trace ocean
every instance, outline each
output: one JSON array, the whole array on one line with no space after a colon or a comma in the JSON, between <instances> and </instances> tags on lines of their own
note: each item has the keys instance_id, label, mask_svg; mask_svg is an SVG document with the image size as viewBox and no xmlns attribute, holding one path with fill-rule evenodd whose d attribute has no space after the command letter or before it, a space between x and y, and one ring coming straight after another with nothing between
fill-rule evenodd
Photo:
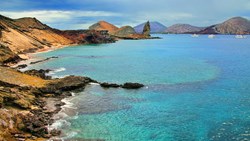
<instances>
[{"instance_id":1,"label":"ocean","mask_svg":"<svg viewBox=\"0 0 250 141\"><path fill-rule=\"evenodd\" d=\"M121 84L127 82L136 82L145 84L146 86L138 90L128 90L120 88L115 88L105 89L96 84L88 85L83 92L73 93L73 96L63 100L66 104L61 111L55 117L57 120L51 127L63 130L60 138L67 140L84 140L91 139L95 140L120 141L233 141L237 140L244 141L250 140L250 36L246 39L237 39L233 36L227 35L217 35L212 40L206 35L202 35L197 38L192 38L191 35L164 35L156 34L163 39L145 40L121 40L115 43L110 44L88 45L82 45L67 47L49 52L36 54L33 56L40 59L53 56L58 56L59 58L36 64L29 66L29 69L50 69L55 70L50 73L53 77L63 77L69 75L74 75L87 76L101 82L109 82Z\"/></svg>"}]
</instances>

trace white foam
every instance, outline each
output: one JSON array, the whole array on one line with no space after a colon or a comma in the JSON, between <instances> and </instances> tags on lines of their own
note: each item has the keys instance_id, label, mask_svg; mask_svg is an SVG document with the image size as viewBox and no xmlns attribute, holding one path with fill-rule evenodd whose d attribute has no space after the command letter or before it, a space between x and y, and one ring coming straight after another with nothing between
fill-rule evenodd
<instances>
[{"instance_id":1,"label":"white foam","mask_svg":"<svg viewBox=\"0 0 250 141\"><path fill-rule=\"evenodd\" d=\"M91 82L90 84L93 85L99 85L101 84Z\"/></svg>"},{"instance_id":2,"label":"white foam","mask_svg":"<svg viewBox=\"0 0 250 141\"><path fill-rule=\"evenodd\" d=\"M73 96L74 98L75 94L74 92L73 92L71 92L71 96Z\"/></svg>"},{"instance_id":3,"label":"white foam","mask_svg":"<svg viewBox=\"0 0 250 141\"><path fill-rule=\"evenodd\" d=\"M48 125L47 127L49 131L53 130L54 129L60 129L64 126L70 126L71 124L65 120L60 119L60 120L55 121L52 125Z\"/></svg>"},{"instance_id":4,"label":"white foam","mask_svg":"<svg viewBox=\"0 0 250 141\"><path fill-rule=\"evenodd\" d=\"M66 68L62 67L61 68L55 69L54 72L61 72L66 70Z\"/></svg>"},{"instance_id":5,"label":"white foam","mask_svg":"<svg viewBox=\"0 0 250 141\"><path fill-rule=\"evenodd\" d=\"M64 75L60 76L56 75L53 75L52 78L63 78L68 76L70 75Z\"/></svg>"},{"instance_id":6,"label":"white foam","mask_svg":"<svg viewBox=\"0 0 250 141\"><path fill-rule=\"evenodd\" d=\"M67 98L60 100L66 104L62 106L62 110L64 108L77 109L74 104L70 102L72 99L68 99Z\"/></svg>"},{"instance_id":7,"label":"white foam","mask_svg":"<svg viewBox=\"0 0 250 141\"><path fill-rule=\"evenodd\" d=\"M68 133L67 132L66 137L63 138L68 139L72 138L77 135L77 134L78 133L73 131Z\"/></svg>"},{"instance_id":8,"label":"white foam","mask_svg":"<svg viewBox=\"0 0 250 141\"><path fill-rule=\"evenodd\" d=\"M62 67L61 68L55 69L49 72L48 75L52 75L58 73L59 72L66 71L66 68Z\"/></svg>"}]
</instances>

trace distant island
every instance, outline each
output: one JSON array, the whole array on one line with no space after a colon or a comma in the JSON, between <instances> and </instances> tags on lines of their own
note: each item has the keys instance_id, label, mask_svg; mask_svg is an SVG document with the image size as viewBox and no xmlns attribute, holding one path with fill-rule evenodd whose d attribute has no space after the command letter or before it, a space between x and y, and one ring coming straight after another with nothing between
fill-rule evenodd
<instances>
[{"instance_id":1,"label":"distant island","mask_svg":"<svg viewBox=\"0 0 250 141\"><path fill-rule=\"evenodd\" d=\"M241 35L250 34L250 22L248 19L240 17L236 17L229 19L224 22L217 24L212 25L207 27L200 27L184 23L175 24L168 27L167 27L161 23L157 22L150 22L151 29L151 33L155 33L174 34L222 34L237 35L237 34ZM134 27L134 28L137 33L141 33L142 31L142 29L145 23L143 23L139 25Z\"/></svg>"}]
</instances>

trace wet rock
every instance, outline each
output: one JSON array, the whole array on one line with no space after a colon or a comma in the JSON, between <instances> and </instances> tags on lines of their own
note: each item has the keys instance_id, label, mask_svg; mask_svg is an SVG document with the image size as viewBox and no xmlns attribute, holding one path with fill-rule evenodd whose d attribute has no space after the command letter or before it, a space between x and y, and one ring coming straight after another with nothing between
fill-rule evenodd
<instances>
[{"instance_id":1,"label":"wet rock","mask_svg":"<svg viewBox=\"0 0 250 141\"><path fill-rule=\"evenodd\" d=\"M121 86L122 85L118 85L118 84L103 82L105 83L100 83L100 86L106 88L112 88L110 87L114 88L117 88Z\"/></svg>"},{"instance_id":2,"label":"wet rock","mask_svg":"<svg viewBox=\"0 0 250 141\"><path fill-rule=\"evenodd\" d=\"M139 83L126 83L124 84L120 87L127 89L138 89L144 87L144 85Z\"/></svg>"},{"instance_id":3,"label":"wet rock","mask_svg":"<svg viewBox=\"0 0 250 141\"><path fill-rule=\"evenodd\" d=\"M19 65L15 68L18 69L23 69L27 67L27 64L20 64L22 65Z\"/></svg>"},{"instance_id":4,"label":"wet rock","mask_svg":"<svg viewBox=\"0 0 250 141\"><path fill-rule=\"evenodd\" d=\"M24 73L27 74L39 77L43 79L50 80L48 79L52 79L52 77L50 76L45 75L51 71L51 70L48 69L46 70L41 69L39 70L32 69L32 70L25 71Z\"/></svg>"},{"instance_id":5,"label":"wet rock","mask_svg":"<svg viewBox=\"0 0 250 141\"><path fill-rule=\"evenodd\" d=\"M54 129L50 131L50 134L53 136L57 136L61 134L61 131L59 130Z\"/></svg>"},{"instance_id":6,"label":"wet rock","mask_svg":"<svg viewBox=\"0 0 250 141\"><path fill-rule=\"evenodd\" d=\"M64 91L70 91L82 88L84 88L88 83L93 82L97 82L87 77L73 76L67 76L67 77L60 79L55 80L49 84L45 87L40 89L41 92L46 94L49 93L53 93L60 94Z\"/></svg>"}]
</instances>

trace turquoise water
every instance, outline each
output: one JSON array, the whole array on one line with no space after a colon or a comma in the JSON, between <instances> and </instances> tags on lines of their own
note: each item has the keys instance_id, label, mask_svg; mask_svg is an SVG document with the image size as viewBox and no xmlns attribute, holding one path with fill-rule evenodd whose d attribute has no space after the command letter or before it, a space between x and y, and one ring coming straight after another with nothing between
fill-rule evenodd
<instances>
[{"instance_id":1,"label":"turquoise water","mask_svg":"<svg viewBox=\"0 0 250 141\"><path fill-rule=\"evenodd\" d=\"M198 38L193 38L189 35L156 35L164 38L159 40L136 40L134 41L124 40L111 44L89 45L69 47L46 53L38 54L35 57L42 58L53 56L59 56L59 58L31 66L29 68L36 68L51 69L58 70L50 74L55 77L61 77L67 75L77 75L88 76L99 81L120 83L129 82L139 82L147 85L139 90L109 89L104 89L97 85L91 85L87 86L84 92L78 93L74 96L64 100L68 103L59 114L60 120L53 125L63 131L61 138L70 140L93 139L97 139L115 141L145 141L149 140L153 141L207 141L211 140L216 141L250 140L250 39L236 39L232 36L220 35L213 39L202 36Z\"/></svg>"}]
</instances>

